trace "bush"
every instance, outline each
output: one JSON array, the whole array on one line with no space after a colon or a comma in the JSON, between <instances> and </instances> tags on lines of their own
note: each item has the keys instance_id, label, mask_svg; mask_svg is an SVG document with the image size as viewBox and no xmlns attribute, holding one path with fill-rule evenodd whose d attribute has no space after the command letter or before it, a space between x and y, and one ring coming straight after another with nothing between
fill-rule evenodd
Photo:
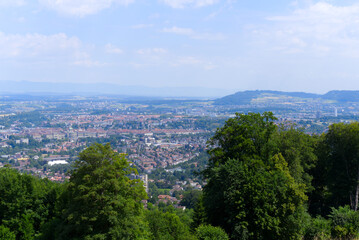
<instances>
[{"instance_id":1,"label":"bush","mask_svg":"<svg viewBox=\"0 0 359 240\"><path fill-rule=\"evenodd\" d=\"M316 240L323 240L330 239L331 235L331 221L319 216L319 217L314 218L311 220L311 224L307 227L305 235L305 239L311 240L315 239Z\"/></svg>"},{"instance_id":2,"label":"bush","mask_svg":"<svg viewBox=\"0 0 359 240\"><path fill-rule=\"evenodd\" d=\"M1 225L0 226L0 240L15 240L16 238L14 233L10 231L10 229L5 227Z\"/></svg>"},{"instance_id":3,"label":"bush","mask_svg":"<svg viewBox=\"0 0 359 240\"><path fill-rule=\"evenodd\" d=\"M191 235L188 226L184 224L181 220L175 213L165 212L155 209L153 210L147 210L145 213L145 217L149 227L151 236L150 239L153 240L179 240L186 239L186 240L195 239Z\"/></svg>"},{"instance_id":4,"label":"bush","mask_svg":"<svg viewBox=\"0 0 359 240\"><path fill-rule=\"evenodd\" d=\"M331 219L332 225L332 237L343 239L353 239L359 237L359 212L354 211L349 208L349 206L344 206L346 207L339 207L338 209L332 208L332 211L329 217Z\"/></svg>"},{"instance_id":5,"label":"bush","mask_svg":"<svg viewBox=\"0 0 359 240\"><path fill-rule=\"evenodd\" d=\"M199 240L227 240L229 239L227 235L223 229L219 227L215 227L210 225L200 225L196 230L196 235L198 239Z\"/></svg>"}]
</instances>

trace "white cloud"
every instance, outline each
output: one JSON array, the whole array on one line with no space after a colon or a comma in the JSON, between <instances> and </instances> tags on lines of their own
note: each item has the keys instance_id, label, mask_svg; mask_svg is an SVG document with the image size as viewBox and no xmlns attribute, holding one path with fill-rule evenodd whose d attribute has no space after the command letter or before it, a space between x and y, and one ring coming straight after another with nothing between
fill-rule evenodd
<instances>
[{"instance_id":1,"label":"white cloud","mask_svg":"<svg viewBox=\"0 0 359 240\"><path fill-rule=\"evenodd\" d=\"M201 68L205 70L211 70L217 67L210 61L202 59L197 57L191 56L178 56L180 57L176 57L172 63L171 61L171 65L175 67L189 66Z\"/></svg>"},{"instance_id":2,"label":"white cloud","mask_svg":"<svg viewBox=\"0 0 359 240\"><path fill-rule=\"evenodd\" d=\"M171 33L179 35L184 35L189 37L193 39L204 40L223 40L226 38L223 34L219 33L214 34L210 33L198 33L193 30L194 29L188 28L181 28L174 26L171 28L165 28L164 27L163 32L167 33Z\"/></svg>"},{"instance_id":3,"label":"white cloud","mask_svg":"<svg viewBox=\"0 0 359 240\"><path fill-rule=\"evenodd\" d=\"M211 5L215 4L219 2L219 0L160 0L160 1L169 6L173 8L177 8L194 7L202 7Z\"/></svg>"},{"instance_id":4,"label":"white cloud","mask_svg":"<svg viewBox=\"0 0 359 240\"><path fill-rule=\"evenodd\" d=\"M101 63L97 61L93 61L90 59L84 59L80 60L77 60L71 63L73 64L73 65L85 67L98 67L106 65L103 63Z\"/></svg>"},{"instance_id":5,"label":"white cloud","mask_svg":"<svg viewBox=\"0 0 359 240\"><path fill-rule=\"evenodd\" d=\"M9 6L13 6L17 7L25 5L27 3L23 0L0 0L0 7Z\"/></svg>"},{"instance_id":6,"label":"white cloud","mask_svg":"<svg viewBox=\"0 0 359 240\"><path fill-rule=\"evenodd\" d=\"M123 52L123 50L111 44L107 44L105 47L107 53L118 54L122 54Z\"/></svg>"},{"instance_id":7,"label":"white cloud","mask_svg":"<svg viewBox=\"0 0 359 240\"><path fill-rule=\"evenodd\" d=\"M167 53L167 50L163 48L149 48L145 49L140 49L136 51L137 54L144 55L154 55L163 54Z\"/></svg>"},{"instance_id":8,"label":"white cloud","mask_svg":"<svg viewBox=\"0 0 359 240\"><path fill-rule=\"evenodd\" d=\"M0 33L0 58L8 58L19 57L23 58L44 55L50 55L56 52L59 53L65 50L76 50L80 48L81 43L79 39L74 37L69 37L62 33L48 36L39 34L27 34L25 35Z\"/></svg>"},{"instance_id":9,"label":"white cloud","mask_svg":"<svg viewBox=\"0 0 359 240\"><path fill-rule=\"evenodd\" d=\"M359 4L355 4L348 6L338 6L325 2L319 2L303 8L296 9L292 14L285 16L273 16L268 18L269 24L263 27L253 30L254 35L258 41L269 46L270 44L274 50L280 50L285 53L297 53L304 52L322 55L332 54L355 57L359 57ZM260 40L265 38L265 41Z\"/></svg>"},{"instance_id":10,"label":"white cloud","mask_svg":"<svg viewBox=\"0 0 359 240\"><path fill-rule=\"evenodd\" d=\"M171 28L164 28L163 31L168 33L172 33L181 35L185 35L189 36L194 35L194 31L190 28L180 28L175 26Z\"/></svg>"},{"instance_id":11,"label":"white cloud","mask_svg":"<svg viewBox=\"0 0 359 240\"><path fill-rule=\"evenodd\" d=\"M153 24L139 24L137 25L130 26L132 27L130 28L137 29L149 28L153 27Z\"/></svg>"},{"instance_id":12,"label":"white cloud","mask_svg":"<svg viewBox=\"0 0 359 240\"><path fill-rule=\"evenodd\" d=\"M133 2L135 0L39 0L39 2L49 8L57 11L64 14L82 17L87 15L94 14L100 11L110 7L114 4L127 5Z\"/></svg>"},{"instance_id":13,"label":"white cloud","mask_svg":"<svg viewBox=\"0 0 359 240\"><path fill-rule=\"evenodd\" d=\"M190 67L207 70L210 70L216 67L212 62L202 58L194 56L189 56L177 55L167 51L166 49L160 48L148 48L146 49L140 49L136 51L138 57L135 62L132 62L131 65L137 68L146 67L155 67L178 68L183 67L187 68Z\"/></svg>"},{"instance_id":14,"label":"white cloud","mask_svg":"<svg viewBox=\"0 0 359 240\"><path fill-rule=\"evenodd\" d=\"M45 63L67 64L84 65L88 66L91 61L90 55L86 52L86 47L77 37L68 37L66 34L62 33L52 35L32 34L21 35L19 34L7 34L0 32L0 60L16 60L17 63L25 62L38 63Z\"/></svg>"}]
</instances>

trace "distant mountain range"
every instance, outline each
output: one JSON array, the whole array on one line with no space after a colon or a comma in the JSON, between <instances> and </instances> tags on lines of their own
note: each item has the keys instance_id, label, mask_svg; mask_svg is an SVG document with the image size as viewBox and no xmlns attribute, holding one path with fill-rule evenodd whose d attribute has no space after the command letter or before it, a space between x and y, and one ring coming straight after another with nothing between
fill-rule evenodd
<instances>
[{"instance_id":1,"label":"distant mountain range","mask_svg":"<svg viewBox=\"0 0 359 240\"><path fill-rule=\"evenodd\" d=\"M267 97L276 98L291 98L306 99L308 100L313 99L317 99L330 100L341 103L350 102L359 102L359 91L345 91L347 90L342 91L334 90L322 95L320 94L316 94L300 92L287 92L264 90L258 90L254 91L244 91L240 92L217 99L214 102L215 105L244 105L254 103L252 102L261 98L269 98Z\"/></svg>"},{"instance_id":2,"label":"distant mountain range","mask_svg":"<svg viewBox=\"0 0 359 240\"><path fill-rule=\"evenodd\" d=\"M129 100L136 100L153 101L167 99L214 99L214 105L243 105L250 104L262 99L273 99L277 98L279 102L284 99L294 98L307 100L316 99L331 100L339 103L348 102L359 102L359 91L340 91L336 90L323 94L317 94L301 92L289 92L265 90L246 91L242 91L229 95L233 91L222 89L199 87L158 87L136 86L125 86L109 83L53 83L49 82L13 81L0 81L0 95L11 95L18 94L27 99L32 98L36 99L40 97L46 96L50 98L56 98L60 95L83 96L89 96L112 95L117 98Z\"/></svg>"},{"instance_id":3,"label":"distant mountain range","mask_svg":"<svg viewBox=\"0 0 359 240\"><path fill-rule=\"evenodd\" d=\"M124 86L108 83L61 83L39 82L21 81L22 82L12 81L0 81L0 94L32 94L36 95L43 94L61 94L74 95L78 94L83 95L96 95L107 94L127 96L161 97L180 97L203 98L217 98L231 93L232 91L223 89L219 89L202 87L157 87L135 86Z\"/></svg>"}]
</instances>

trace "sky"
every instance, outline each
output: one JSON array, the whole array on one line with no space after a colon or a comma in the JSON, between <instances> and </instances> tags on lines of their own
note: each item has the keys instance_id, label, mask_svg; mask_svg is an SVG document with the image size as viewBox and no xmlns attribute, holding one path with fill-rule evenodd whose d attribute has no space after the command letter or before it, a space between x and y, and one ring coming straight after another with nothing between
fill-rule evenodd
<instances>
[{"instance_id":1,"label":"sky","mask_svg":"<svg viewBox=\"0 0 359 240\"><path fill-rule=\"evenodd\" d=\"M81 83L109 83L128 86L167 87L204 87L231 91L258 90L302 91L316 93L324 93L330 90L359 90L359 1L341 0L324 1L304 0L277 0L273 1L263 0L0 0L0 81L66 82Z\"/></svg>"}]
</instances>

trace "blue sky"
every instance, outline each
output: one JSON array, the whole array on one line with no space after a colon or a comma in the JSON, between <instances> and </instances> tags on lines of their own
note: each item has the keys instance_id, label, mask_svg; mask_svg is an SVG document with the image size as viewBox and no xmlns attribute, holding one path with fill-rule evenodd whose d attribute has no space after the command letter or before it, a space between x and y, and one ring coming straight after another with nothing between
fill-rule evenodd
<instances>
[{"instance_id":1,"label":"blue sky","mask_svg":"<svg viewBox=\"0 0 359 240\"><path fill-rule=\"evenodd\" d=\"M320 1L302 0L292 1L279 0L273 1L261 0L51 0L0 0L0 80L15 81L97 83L104 82L128 86L133 85L159 87L204 87L226 89L233 91L261 89L323 93L335 89L359 90L359 1Z\"/></svg>"}]
</instances>

